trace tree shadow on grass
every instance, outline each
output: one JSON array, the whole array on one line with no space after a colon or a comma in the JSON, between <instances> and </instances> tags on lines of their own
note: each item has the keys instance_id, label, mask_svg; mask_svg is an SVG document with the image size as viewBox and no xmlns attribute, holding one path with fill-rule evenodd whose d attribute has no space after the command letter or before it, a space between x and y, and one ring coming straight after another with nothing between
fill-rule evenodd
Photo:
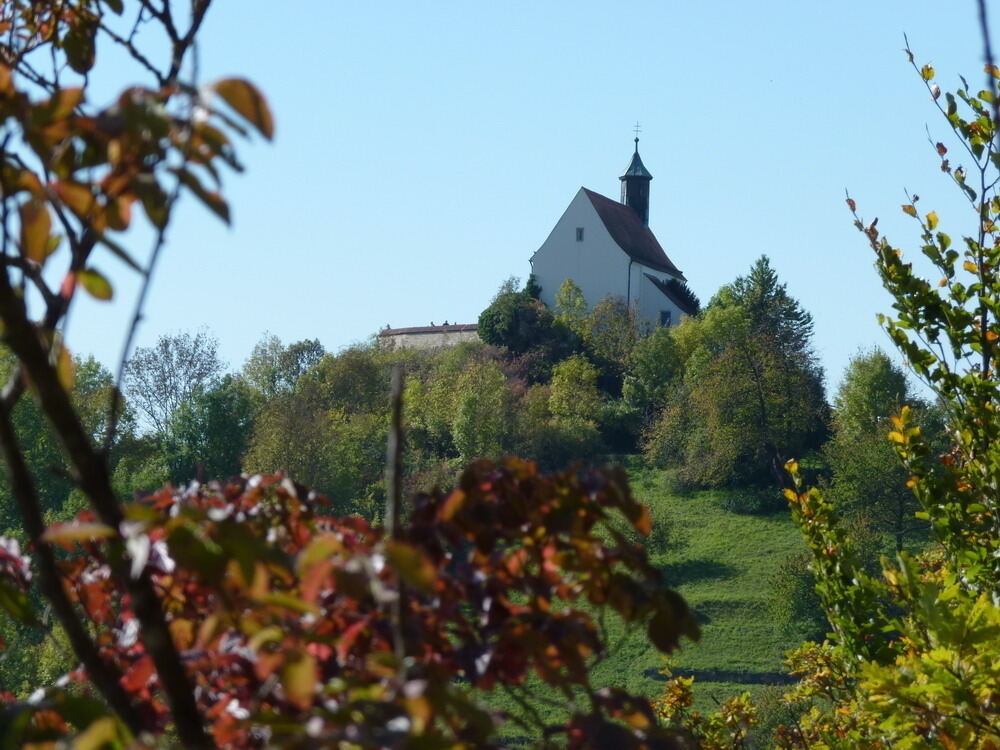
<instances>
[{"instance_id":1,"label":"tree shadow on grass","mask_svg":"<svg viewBox=\"0 0 1000 750\"><path fill-rule=\"evenodd\" d=\"M687 559L668 563L661 565L660 569L669 585L674 586L711 579L733 577L739 570L731 565L707 558L698 559Z\"/></svg>"}]
</instances>

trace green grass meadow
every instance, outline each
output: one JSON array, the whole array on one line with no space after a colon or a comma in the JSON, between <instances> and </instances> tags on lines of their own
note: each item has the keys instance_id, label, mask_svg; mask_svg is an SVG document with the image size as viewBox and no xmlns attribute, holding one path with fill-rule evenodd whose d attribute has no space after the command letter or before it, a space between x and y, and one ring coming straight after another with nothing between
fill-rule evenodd
<instances>
[{"instance_id":1,"label":"green grass meadow","mask_svg":"<svg viewBox=\"0 0 1000 750\"><path fill-rule=\"evenodd\" d=\"M698 643L687 641L670 659L671 670L695 670L695 708L708 712L727 697L744 692L756 695L768 689L768 673L781 672L785 652L799 644L772 622L768 609L773 574L784 559L806 547L787 511L763 515L742 515L723 509L724 490L675 495L668 491L665 473L645 468L636 463L628 468L634 494L650 508L654 524L667 524L667 534L652 534L648 546L653 563L661 567L669 584L680 592L698 615L703 635ZM655 674L667 664L664 658L648 641L641 627L628 632L616 618L608 618L606 624L611 652L592 669L591 678L596 687L615 685L653 699L662 689L664 681ZM517 713L518 708L501 694L487 699L494 707ZM558 711L551 702L535 707L544 717Z\"/></svg>"}]
</instances>

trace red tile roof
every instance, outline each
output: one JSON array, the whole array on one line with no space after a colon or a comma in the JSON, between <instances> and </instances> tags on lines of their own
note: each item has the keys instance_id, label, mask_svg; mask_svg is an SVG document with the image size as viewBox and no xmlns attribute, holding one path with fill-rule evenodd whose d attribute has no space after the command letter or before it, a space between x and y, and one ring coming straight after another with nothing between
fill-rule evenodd
<instances>
[{"instance_id":1,"label":"red tile roof","mask_svg":"<svg viewBox=\"0 0 1000 750\"><path fill-rule=\"evenodd\" d=\"M627 255L637 262L659 271L671 274L682 280L686 280L683 274L669 259L650 229L642 221L632 208L594 192L584 188L584 190L612 238Z\"/></svg>"}]
</instances>

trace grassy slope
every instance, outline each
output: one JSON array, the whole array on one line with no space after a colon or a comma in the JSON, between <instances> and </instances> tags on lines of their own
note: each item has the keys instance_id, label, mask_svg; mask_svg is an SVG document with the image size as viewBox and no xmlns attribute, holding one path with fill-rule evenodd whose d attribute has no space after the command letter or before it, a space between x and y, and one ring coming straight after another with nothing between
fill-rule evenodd
<instances>
[{"instance_id":1,"label":"grassy slope","mask_svg":"<svg viewBox=\"0 0 1000 750\"><path fill-rule=\"evenodd\" d=\"M804 548L802 537L787 513L759 516L738 515L721 509L722 492L702 492L680 497L666 492L663 473L634 464L628 468L635 494L649 506L655 522L660 518L675 526L680 543L675 549L650 547L653 562L662 566L669 583L678 589L698 614L702 623L702 639L698 644L688 643L671 660L671 666L680 669L780 672L784 653L798 643L780 632L769 620L767 609L770 576L785 557ZM595 686L616 685L649 697L656 697L664 683L645 673L664 667L664 659L649 643L641 630L626 634L619 623L608 621L612 653L591 672ZM706 711L713 709L717 702L746 690L756 695L765 685L695 680L696 708ZM497 694L486 700L494 707L517 711L513 705ZM549 715L553 708L538 706L542 714Z\"/></svg>"},{"instance_id":2,"label":"grassy slope","mask_svg":"<svg viewBox=\"0 0 1000 750\"><path fill-rule=\"evenodd\" d=\"M798 644L771 623L766 605L770 595L769 581L777 566L789 555L804 548L801 535L786 512L765 516L738 515L721 509L722 492L700 492L678 498L665 491L662 472L634 467L630 472L635 494L649 506L655 520L664 518L676 527L680 543L676 549L650 549L654 562L662 565L669 583L677 588L698 614L702 624L702 640L696 644L687 644L670 661L674 668L752 672L781 671L784 652ZM597 680L624 674L627 688L653 696L661 684L645 676L645 670L663 665L662 658L638 632L605 664L598 666ZM758 686L696 680L696 695L703 708L710 708L714 701L744 690L757 692Z\"/></svg>"}]
</instances>

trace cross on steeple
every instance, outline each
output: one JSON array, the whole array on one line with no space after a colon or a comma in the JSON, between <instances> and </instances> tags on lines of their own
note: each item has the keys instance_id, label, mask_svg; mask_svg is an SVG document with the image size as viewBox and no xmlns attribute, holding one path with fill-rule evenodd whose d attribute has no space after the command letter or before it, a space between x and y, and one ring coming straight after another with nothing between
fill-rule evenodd
<instances>
[{"instance_id":1,"label":"cross on steeple","mask_svg":"<svg viewBox=\"0 0 1000 750\"><path fill-rule=\"evenodd\" d=\"M644 166L638 153L639 134L641 130L638 120L633 128L635 135L635 151L629 165L621 176L622 188L621 202L634 210L644 224L648 225L649 191L649 184L652 176Z\"/></svg>"}]
</instances>

